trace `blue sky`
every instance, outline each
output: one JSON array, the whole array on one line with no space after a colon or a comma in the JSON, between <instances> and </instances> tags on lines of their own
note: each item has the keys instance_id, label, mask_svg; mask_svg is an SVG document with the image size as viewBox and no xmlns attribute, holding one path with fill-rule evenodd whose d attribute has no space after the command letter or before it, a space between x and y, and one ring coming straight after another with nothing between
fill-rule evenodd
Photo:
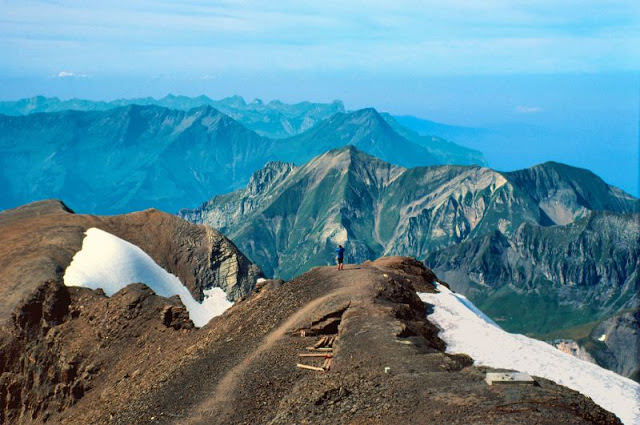
<instances>
[{"instance_id":1,"label":"blue sky","mask_svg":"<svg viewBox=\"0 0 640 425\"><path fill-rule=\"evenodd\" d=\"M233 71L321 71L419 75L597 72L637 70L640 59L640 7L633 1L449 1L334 1L312 2L288 1L101 1L5 1L1 2L0 41L5 57L3 72L68 76L135 75L210 78Z\"/></svg>"},{"instance_id":2,"label":"blue sky","mask_svg":"<svg viewBox=\"0 0 640 425\"><path fill-rule=\"evenodd\" d=\"M638 110L640 59L640 1L550 0L518 1L326 1L320 2L282 1L140 1L0 0L0 100L11 100L38 94L99 99L164 95L168 93L222 97L239 94L246 98L279 99L286 102L343 100L348 108L371 106L398 114L409 114L454 124L489 126L518 123L539 125L574 141L560 157L550 149L548 158L593 169L611 182L638 194ZM626 162L627 177L617 177L619 166L603 166L603 156L609 150L596 146L605 139ZM596 156L569 156L578 141ZM542 146L557 146L557 138ZM523 148L523 157L533 153ZM606 164L620 161L611 157Z\"/></svg>"}]
</instances>

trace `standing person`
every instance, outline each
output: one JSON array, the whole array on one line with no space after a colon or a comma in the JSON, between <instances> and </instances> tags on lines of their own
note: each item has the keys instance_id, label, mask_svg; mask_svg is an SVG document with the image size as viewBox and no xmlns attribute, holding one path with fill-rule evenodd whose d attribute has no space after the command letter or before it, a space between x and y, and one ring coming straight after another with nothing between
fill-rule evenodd
<instances>
[{"instance_id":1,"label":"standing person","mask_svg":"<svg viewBox=\"0 0 640 425\"><path fill-rule=\"evenodd\" d=\"M336 250L337 255L337 259L338 267L337 265L338 270L343 270L343 265L344 253L345 249L341 246L343 245L338 245L338 247Z\"/></svg>"}]
</instances>

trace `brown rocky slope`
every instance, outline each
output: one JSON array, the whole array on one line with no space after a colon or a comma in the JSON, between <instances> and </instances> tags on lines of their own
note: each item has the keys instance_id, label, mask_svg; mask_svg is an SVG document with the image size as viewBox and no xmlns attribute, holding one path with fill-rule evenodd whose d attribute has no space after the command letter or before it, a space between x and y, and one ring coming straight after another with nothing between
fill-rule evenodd
<instances>
[{"instance_id":1,"label":"brown rocky slope","mask_svg":"<svg viewBox=\"0 0 640 425\"><path fill-rule=\"evenodd\" d=\"M69 367L75 372L62 376L87 376L88 388L78 392L75 403L48 410L47 423L92 424L172 423L177 424L339 423L362 424L412 423L483 424L542 424L619 423L618 419L578 393L539 378L536 386L489 386L484 382L485 370L471 366L472 360L468 356L445 354L435 326L428 321L427 309L414 292L433 291L433 275L414 259L394 257L346 267L342 272L330 267L315 268L289 282L268 281L202 329L191 329L179 314L173 327L166 325L158 312L169 310L180 311L180 306L164 306L172 302L153 295L141 285L131 285L108 299L96 291L50 284L45 295L35 299L62 300L44 303L38 325L15 314L12 332L26 332L26 340L48 341L52 350L73 346L88 366L96 358L118 355L107 367ZM314 352L306 348L327 337L332 339L332 364L327 372L297 368L298 363L319 367L325 359L298 356ZM32 370L46 370L36 357ZM40 407L31 405L24 411L33 412ZM102 346L88 354L89 347ZM36 415L35 423L46 417Z\"/></svg>"},{"instance_id":2,"label":"brown rocky slope","mask_svg":"<svg viewBox=\"0 0 640 425\"><path fill-rule=\"evenodd\" d=\"M206 226L195 226L174 216L153 209L124 215L110 216L100 216L75 214L59 201L49 200L32 203L15 209L0 212L0 232L2 239L0 246L0 296L4 301L0 306L0 320L6 319L18 302L43 282L53 279L61 279L73 256L81 249L85 231L89 228L96 227L138 246L150 256L162 267L179 278L197 300L202 300L204 289L214 286L224 289L232 300L240 298L252 290L261 272L222 234Z\"/></svg>"},{"instance_id":3,"label":"brown rocky slope","mask_svg":"<svg viewBox=\"0 0 640 425\"><path fill-rule=\"evenodd\" d=\"M260 271L221 234L204 226L196 226L170 215L153 210L119 216L105 217L74 214L59 201L42 201L0 213L0 299L0 423L25 423L45 421L48 417L71 406L93 388L109 388L118 378L119 364L128 366L150 361L149 344L157 348L171 345L171 331L181 329L187 332L194 327L178 297L169 299L158 297L145 285L133 284L108 299L102 292L79 288L67 288L62 283L63 275L73 256L82 246L85 230L97 227L139 246L166 270L179 277L197 300L202 300L202 291L216 285L223 288L231 299L239 299L253 289Z\"/></svg>"}]
</instances>

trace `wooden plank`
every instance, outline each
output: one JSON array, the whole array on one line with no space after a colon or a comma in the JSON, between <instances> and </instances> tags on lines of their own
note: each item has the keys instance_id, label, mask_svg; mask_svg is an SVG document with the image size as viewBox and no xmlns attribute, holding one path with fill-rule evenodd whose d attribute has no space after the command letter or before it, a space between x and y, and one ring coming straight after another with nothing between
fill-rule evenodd
<instances>
[{"instance_id":1,"label":"wooden plank","mask_svg":"<svg viewBox=\"0 0 640 425\"><path fill-rule=\"evenodd\" d=\"M306 347L307 350L316 351L324 351L328 352L333 351L333 348L329 347Z\"/></svg>"},{"instance_id":2,"label":"wooden plank","mask_svg":"<svg viewBox=\"0 0 640 425\"><path fill-rule=\"evenodd\" d=\"M323 366L322 366L325 371L327 371L331 368L332 362L332 358L327 358L323 364Z\"/></svg>"},{"instance_id":3,"label":"wooden plank","mask_svg":"<svg viewBox=\"0 0 640 425\"><path fill-rule=\"evenodd\" d=\"M322 347L327 342L328 338L326 335L325 337L322 337L315 345L314 343L314 348Z\"/></svg>"},{"instance_id":4,"label":"wooden plank","mask_svg":"<svg viewBox=\"0 0 640 425\"><path fill-rule=\"evenodd\" d=\"M321 367L317 367L298 363L297 366L299 368L311 370L324 372L324 369Z\"/></svg>"},{"instance_id":5,"label":"wooden plank","mask_svg":"<svg viewBox=\"0 0 640 425\"><path fill-rule=\"evenodd\" d=\"M332 353L324 352L320 352L322 353L302 353L298 354L300 358L301 357L317 357L330 358L333 356Z\"/></svg>"}]
</instances>

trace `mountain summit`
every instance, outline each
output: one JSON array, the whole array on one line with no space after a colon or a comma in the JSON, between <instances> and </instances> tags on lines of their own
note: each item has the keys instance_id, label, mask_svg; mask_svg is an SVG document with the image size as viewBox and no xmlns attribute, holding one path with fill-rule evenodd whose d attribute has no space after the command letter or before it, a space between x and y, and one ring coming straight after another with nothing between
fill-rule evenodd
<instances>
[{"instance_id":1,"label":"mountain summit","mask_svg":"<svg viewBox=\"0 0 640 425\"><path fill-rule=\"evenodd\" d=\"M196 222L207 223L229 235L252 258L261 264L266 273L286 277L294 275L310 264L325 264L332 261L332 245L348 241L347 254L352 261L362 261L388 254L414 254L419 258L433 251L497 230L506 236L512 235L524 222L540 226L563 225L592 211L606 210L617 213L633 213L638 207L638 200L608 185L591 173L571 167L547 164L513 173L500 173L487 168L472 166L439 166L408 169L390 164L350 146L326 152L301 166L268 165L264 170L254 174L250 187L230 194L217 197L195 210L182 210L182 215ZM534 179L535 174L558 180L557 191L547 189L544 179ZM264 176L272 175L274 166L281 169L277 179L268 183L256 183ZM597 199L588 195L588 191L599 191ZM264 187L264 191L255 191L255 187Z\"/></svg>"},{"instance_id":2,"label":"mountain summit","mask_svg":"<svg viewBox=\"0 0 640 425\"><path fill-rule=\"evenodd\" d=\"M374 108L367 108L352 112L336 114L303 133L286 140L281 157L285 161L297 162L301 159L305 162L313 157L329 150L352 144L359 149L384 160L403 166L431 165L441 162L425 148L409 141L395 132L379 113ZM297 153L304 148L306 158Z\"/></svg>"}]
</instances>

